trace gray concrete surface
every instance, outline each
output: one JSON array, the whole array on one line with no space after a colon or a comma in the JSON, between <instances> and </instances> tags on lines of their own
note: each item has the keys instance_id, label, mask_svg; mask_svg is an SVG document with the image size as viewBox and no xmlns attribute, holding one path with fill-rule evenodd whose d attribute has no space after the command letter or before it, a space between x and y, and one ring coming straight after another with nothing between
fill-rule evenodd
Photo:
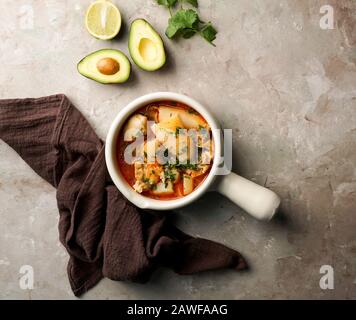
<instances>
[{"instance_id":1,"label":"gray concrete surface","mask_svg":"<svg viewBox=\"0 0 356 320\"><path fill-rule=\"evenodd\" d=\"M149 92L167 90L188 94L205 104L217 117L224 127L234 129L234 170L244 176L274 189L283 199L281 215L269 223L261 223L250 218L230 202L215 194L204 197L194 204L177 212L177 224L191 234L215 240L241 251L249 261L252 270L245 272L222 271L182 277L164 269L156 272L149 284L142 285L104 280L82 299L206 298L210 299L287 298L356 298L356 30L356 1L310 0L200 0L202 18L214 21L219 31L215 49L198 37L187 41L173 42L164 37L168 53L168 66L160 72L147 73L134 66L132 80L121 86L104 86L79 76L75 65L84 55L101 48L118 48L127 53L128 24L135 18L144 17L163 35L169 14L152 0L114 0L122 12L125 25L118 39L108 42L98 41L91 37L84 28L84 12L90 1L80 0L70 1L2 0L0 4L0 98L35 97L61 92L67 94L88 119L100 136L104 139L114 115L133 98ZM0 141L0 298L5 299L73 299L66 274L67 254L58 241L55 190L36 175L4 142ZM19 288L19 270L22 265L32 265L35 273L35 288L29 292ZM331 4L335 11L335 30L322 30L319 25L321 5ZM321 265L333 265L335 278L335 290L320 290Z\"/></svg>"}]
</instances>

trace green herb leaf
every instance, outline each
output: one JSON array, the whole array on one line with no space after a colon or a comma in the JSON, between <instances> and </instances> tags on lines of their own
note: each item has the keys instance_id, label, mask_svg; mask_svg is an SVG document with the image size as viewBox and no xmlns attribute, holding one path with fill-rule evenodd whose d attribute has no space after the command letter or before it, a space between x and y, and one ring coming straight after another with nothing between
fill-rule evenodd
<instances>
[{"instance_id":1,"label":"green herb leaf","mask_svg":"<svg viewBox=\"0 0 356 320\"><path fill-rule=\"evenodd\" d=\"M166 157L167 158L169 154L169 151L167 147L164 151L164 157Z\"/></svg>"},{"instance_id":2,"label":"green herb leaf","mask_svg":"<svg viewBox=\"0 0 356 320\"><path fill-rule=\"evenodd\" d=\"M157 0L157 3L160 5L162 5L168 8L174 7L177 2L177 0Z\"/></svg>"},{"instance_id":3,"label":"green herb leaf","mask_svg":"<svg viewBox=\"0 0 356 320\"><path fill-rule=\"evenodd\" d=\"M168 168L166 168L164 172L165 176L165 178L172 181L172 182L175 181L176 177L176 174L170 170L169 166Z\"/></svg>"},{"instance_id":4,"label":"green herb leaf","mask_svg":"<svg viewBox=\"0 0 356 320\"><path fill-rule=\"evenodd\" d=\"M188 36L192 36L192 33L185 33L184 31L185 29L198 30L199 20L199 19L198 15L196 11L192 9L184 10L186 9L180 9L169 19L168 26L166 30L166 34L168 38L172 38L179 35L179 34L184 33Z\"/></svg>"},{"instance_id":5,"label":"green herb leaf","mask_svg":"<svg viewBox=\"0 0 356 320\"><path fill-rule=\"evenodd\" d=\"M181 33L182 33L182 37L186 39L188 39L195 35L197 31L192 29L188 29L187 27L187 29L183 29Z\"/></svg>"},{"instance_id":6,"label":"green herb leaf","mask_svg":"<svg viewBox=\"0 0 356 320\"><path fill-rule=\"evenodd\" d=\"M198 8L198 1L196 0L183 0L186 2L190 4L196 8Z\"/></svg>"},{"instance_id":7,"label":"green herb leaf","mask_svg":"<svg viewBox=\"0 0 356 320\"><path fill-rule=\"evenodd\" d=\"M212 25L211 23L208 23L206 26L205 25L201 31L202 36L210 43L213 45L214 45L213 42L216 38L217 31L216 30Z\"/></svg>"},{"instance_id":8,"label":"green herb leaf","mask_svg":"<svg viewBox=\"0 0 356 320\"><path fill-rule=\"evenodd\" d=\"M196 171L199 170L198 165L199 164L192 164L188 162L189 163L182 164L184 163L178 163L169 165L170 168L182 169L183 170L188 170L188 169Z\"/></svg>"},{"instance_id":9,"label":"green herb leaf","mask_svg":"<svg viewBox=\"0 0 356 320\"><path fill-rule=\"evenodd\" d=\"M183 6L184 3L190 4L193 8L198 8L198 0L156 0L158 4L162 5L168 8L170 13L171 17L168 22L168 26L165 32L166 36L171 39L181 37L185 39L188 39L192 37L197 33L213 46L215 46L213 42L216 38L217 30L212 26L211 22L207 23L200 19L196 10L192 9L184 9ZM176 6L177 2L181 3L180 4L180 8L174 14L172 8Z\"/></svg>"}]
</instances>

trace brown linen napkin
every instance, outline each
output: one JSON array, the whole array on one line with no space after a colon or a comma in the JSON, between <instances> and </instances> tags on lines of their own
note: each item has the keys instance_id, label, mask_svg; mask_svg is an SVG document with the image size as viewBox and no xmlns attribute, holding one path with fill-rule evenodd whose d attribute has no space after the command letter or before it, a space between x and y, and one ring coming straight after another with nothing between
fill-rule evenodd
<instances>
[{"instance_id":1,"label":"brown linen napkin","mask_svg":"<svg viewBox=\"0 0 356 320\"><path fill-rule=\"evenodd\" d=\"M36 99L22 99L0 100L0 138L8 144L43 178L57 188L57 200L60 217L59 224L59 237L69 254L68 276L74 294L78 296L84 293L96 284L103 276L115 280L128 280L145 283L156 267L163 265L171 268L179 274L190 274L206 270L225 268L245 269L247 265L243 257L237 252L222 245L205 239L195 238L183 233L168 222L165 214L140 210L127 201L113 184L107 172L104 155L104 145L82 115L71 103L65 95L60 94Z\"/></svg>"}]
</instances>

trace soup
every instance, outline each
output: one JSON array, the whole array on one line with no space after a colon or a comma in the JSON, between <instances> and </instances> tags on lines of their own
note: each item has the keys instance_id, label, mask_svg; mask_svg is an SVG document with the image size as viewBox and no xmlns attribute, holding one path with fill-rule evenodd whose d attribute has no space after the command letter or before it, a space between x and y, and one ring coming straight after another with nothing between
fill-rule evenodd
<instances>
[{"instance_id":1,"label":"soup","mask_svg":"<svg viewBox=\"0 0 356 320\"><path fill-rule=\"evenodd\" d=\"M183 197L193 192L203 181L209 173L211 168L213 151L213 145L211 137L211 129L205 119L195 110L184 104L172 101L163 101L146 105L138 110L128 118L118 137L117 149L118 163L121 173L129 185L137 192L148 197L161 200L170 200Z\"/></svg>"}]
</instances>

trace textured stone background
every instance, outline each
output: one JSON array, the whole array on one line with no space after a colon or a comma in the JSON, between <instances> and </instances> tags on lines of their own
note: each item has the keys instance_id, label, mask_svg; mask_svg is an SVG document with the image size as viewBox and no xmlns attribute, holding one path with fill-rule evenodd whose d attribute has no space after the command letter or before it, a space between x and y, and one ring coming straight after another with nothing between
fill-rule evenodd
<instances>
[{"instance_id":1,"label":"textured stone background","mask_svg":"<svg viewBox=\"0 0 356 320\"><path fill-rule=\"evenodd\" d=\"M215 49L199 38L176 43L164 38L168 53L168 66L157 73L146 73L133 66L133 79L121 86L103 86L80 76L76 70L76 62L92 51L107 47L120 49L127 53L127 31L129 22L138 17L146 18L162 35L168 19L167 12L152 0L115 0L122 12L125 25L117 40L104 42L93 39L84 28L84 12L90 1L2 0L0 4L0 98L34 97L61 92L67 94L104 139L112 120L119 110L135 97L154 91L170 90L188 94L205 104L217 117L226 128L232 128L234 133L234 171L276 190L283 199L282 214L270 223L261 223L250 218L230 202L215 193L176 213L178 224L187 232L219 241L239 250L246 256L253 268L248 272L238 273L231 271L210 272L198 275L181 277L165 269L157 271L149 284L142 285L104 280L83 298L224 298L235 299L258 298L356 298L356 29L356 1L262 0L200 0L202 18L214 21L219 30ZM58 241L57 226L58 219L54 189L42 180L4 143L0 140L0 298L54 298L73 299L66 275L67 254ZM29 292L20 289L18 283L20 265L31 264L35 271L35 289ZM323 291L319 286L319 270L322 264L331 264L335 271L335 289ZM319 27L320 7L325 4L333 5L335 12L335 30L323 30ZM33 25L26 18L33 9Z\"/></svg>"}]
</instances>

